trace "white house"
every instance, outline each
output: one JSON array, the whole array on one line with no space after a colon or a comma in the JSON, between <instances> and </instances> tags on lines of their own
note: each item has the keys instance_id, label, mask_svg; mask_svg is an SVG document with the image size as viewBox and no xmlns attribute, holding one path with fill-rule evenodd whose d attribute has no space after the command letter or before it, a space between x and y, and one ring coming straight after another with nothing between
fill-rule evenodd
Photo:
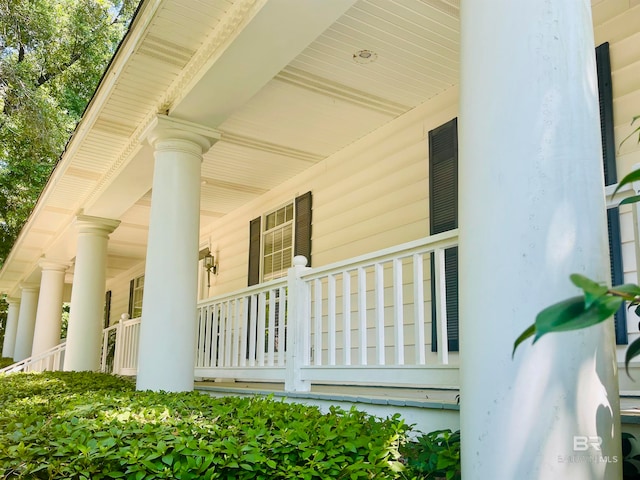
<instances>
[{"instance_id":1,"label":"white house","mask_svg":"<svg viewBox=\"0 0 640 480\"><path fill-rule=\"evenodd\" d=\"M282 0L143 0L129 30L0 274L0 291L7 295L10 307L3 354L17 360L46 357L49 369L100 370L104 327L118 332L116 371L137 374L138 389L193 390L195 378L238 380L250 392L251 385L278 384L291 398L339 400L346 387L368 389L370 404L383 403L370 389L396 388L391 406L421 407L410 392L441 392L452 406L460 389L460 419L455 406L440 414L463 431L464 479L619 478L621 469L619 393L640 389L616 371L628 341L638 337L638 318L624 311L612 322L577 333L549 336L512 354L513 342L544 306L577 293L567 277L575 271L609 282L609 257L615 282L637 281L638 218L634 207L614 208L604 189L640 162L640 149L635 140L620 143L633 129L629 121L640 112L640 0L520 0ZM71 302L67 342L59 347L62 302ZM601 451L575 452L575 438L601 438Z\"/></svg>"}]
</instances>

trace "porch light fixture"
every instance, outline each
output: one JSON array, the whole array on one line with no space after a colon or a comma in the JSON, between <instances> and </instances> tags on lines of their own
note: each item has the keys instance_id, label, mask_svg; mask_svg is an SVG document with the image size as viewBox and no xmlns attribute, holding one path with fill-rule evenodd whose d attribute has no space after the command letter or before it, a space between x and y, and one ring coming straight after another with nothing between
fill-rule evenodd
<instances>
[{"instance_id":1,"label":"porch light fixture","mask_svg":"<svg viewBox=\"0 0 640 480\"><path fill-rule=\"evenodd\" d=\"M378 56L376 53L370 50L360 50L353 54L353 59L356 63L361 64L366 64L371 63L377 60Z\"/></svg>"},{"instance_id":2,"label":"porch light fixture","mask_svg":"<svg viewBox=\"0 0 640 480\"><path fill-rule=\"evenodd\" d=\"M218 270L218 265L214 256L209 252L203 257L204 263L204 267L207 272L207 286L210 287L210 276L212 273L217 276Z\"/></svg>"}]
</instances>

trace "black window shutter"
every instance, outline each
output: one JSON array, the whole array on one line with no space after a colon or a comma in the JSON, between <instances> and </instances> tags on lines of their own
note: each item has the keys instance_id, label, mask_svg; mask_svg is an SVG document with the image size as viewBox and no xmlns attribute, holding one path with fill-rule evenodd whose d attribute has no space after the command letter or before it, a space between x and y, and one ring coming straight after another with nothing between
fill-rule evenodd
<instances>
[{"instance_id":1,"label":"black window shutter","mask_svg":"<svg viewBox=\"0 0 640 480\"><path fill-rule=\"evenodd\" d=\"M598 84L603 164L605 185L611 185L617 183L617 172L616 168L614 126L613 119L613 102L609 44L604 43L596 48L596 63ZM607 210L607 219L611 273L611 281L614 286L624 282L622 259L619 208ZM615 315L616 344L627 344L626 310L623 304Z\"/></svg>"},{"instance_id":2,"label":"black window shutter","mask_svg":"<svg viewBox=\"0 0 640 480\"><path fill-rule=\"evenodd\" d=\"M129 299L128 312L129 318L132 318L133 314L133 301L135 285L135 279L131 279L130 284Z\"/></svg>"},{"instance_id":3,"label":"black window shutter","mask_svg":"<svg viewBox=\"0 0 640 480\"><path fill-rule=\"evenodd\" d=\"M295 233L294 256L301 255L307 258L307 266L311 266L311 246L312 212L312 197L311 190L295 199Z\"/></svg>"},{"instance_id":4,"label":"black window shutter","mask_svg":"<svg viewBox=\"0 0 640 480\"><path fill-rule=\"evenodd\" d=\"M429 132L429 172L430 234L435 234L458 228L458 160L457 119L453 119L445 124ZM449 351L459 351L459 337L458 332L459 320L458 297L458 250L456 246L445 251L445 271L448 347ZM432 307L432 351L437 351L437 327L436 320L435 283L431 281ZM431 259L431 278L434 278L434 259L432 254Z\"/></svg>"},{"instance_id":5,"label":"black window shutter","mask_svg":"<svg viewBox=\"0 0 640 480\"><path fill-rule=\"evenodd\" d=\"M261 247L260 243L261 239L261 217L253 219L250 223L250 241L249 248L248 271L248 287L260 283L260 271L261 251Z\"/></svg>"},{"instance_id":6,"label":"black window shutter","mask_svg":"<svg viewBox=\"0 0 640 480\"><path fill-rule=\"evenodd\" d=\"M111 309L112 291L110 290L106 292L105 297L104 319L103 324L103 328L109 328Z\"/></svg>"}]
</instances>

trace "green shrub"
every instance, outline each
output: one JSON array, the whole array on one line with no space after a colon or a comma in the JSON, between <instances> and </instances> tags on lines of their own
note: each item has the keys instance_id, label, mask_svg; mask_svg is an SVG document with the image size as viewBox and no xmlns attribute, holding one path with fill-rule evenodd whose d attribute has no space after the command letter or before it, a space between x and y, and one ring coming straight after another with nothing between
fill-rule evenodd
<instances>
[{"instance_id":1,"label":"green shrub","mask_svg":"<svg viewBox=\"0 0 640 480\"><path fill-rule=\"evenodd\" d=\"M0 357L0 368L4 368L14 363L15 363L12 358L6 357Z\"/></svg>"},{"instance_id":2,"label":"green shrub","mask_svg":"<svg viewBox=\"0 0 640 480\"><path fill-rule=\"evenodd\" d=\"M147 392L136 392L130 382L113 376L89 373L55 372L39 374L14 374L0 377L0 478L64 478L85 479L128 478L138 480L156 478L196 479L338 479L397 478L402 466L399 461L399 447L409 429L398 416L382 420L355 410L346 411L336 408L324 415L315 407L286 403L268 398L213 398L196 392L176 394Z\"/></svg>"},{"instance_id":3,"label":"green shrub","mask_svg":"<svg viewBox=\"0 0 640 480\"><path fill-rule=\"evenodd\" d=\"M4 368L15 363L13 359L8 357L0 357L0 369Z\"/></svg>"},{"instance_id":4,"label":"green shrub","mask_svg":"<svg viewBox=\"0 0 640 480\"><path fill-rule=\"evenodd\" d=\"M417 439L402 446L401 451L407 467L406 477L414 479L434 479L461 480L460 453L460 431L439 430L421 435Z\"/></svg>"}]
</instances>

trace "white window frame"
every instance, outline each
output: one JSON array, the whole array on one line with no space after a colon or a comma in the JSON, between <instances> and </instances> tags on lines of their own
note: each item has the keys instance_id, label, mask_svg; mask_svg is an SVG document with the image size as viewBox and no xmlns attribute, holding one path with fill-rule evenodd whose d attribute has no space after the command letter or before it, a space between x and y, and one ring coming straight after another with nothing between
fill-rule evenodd
<instances>
[{"instance_id":1,"label":"white window frame","mask_svg":"<svg viewBox=\"0 0 640 480\"><path fill-rule=\"evenodd\" d=\"M296 221L296 217L295 198L268 211L262 215L260 226L261 230L260 237L260 274L261 282L279 278L286 276L288 270L293 264L294 251L295 247ZM267 244L267 237L279 230L283 230L290 227L291 233L291 241L290 245L278 250L274 250L269 254L265 254L265 248ZM286 250L290 249L290 255L287 261L281 262L282 268L277 270L273 269L270 273L265 273L265 264L266 256ZM278 224L271 228L267 229L267 219L270 215L275 214L280 210L284 210L284 222ZM287 220L286 211L289 206L291 209L291 218Z\"/></svg>"},{"instance_id":2,"label":"white window frame","mask_svg":"<svg viewBox=\"0 0 640 480\"><path fill-rule=\"evenodd\" d=\"M131 318L137 318L142 316L142 306L144 290L144 279L145 275L143 274L133 279L134 285L133 292L131 296ZM139 303L139 307L135 306Z\"/></svg>"}]
</instances>

